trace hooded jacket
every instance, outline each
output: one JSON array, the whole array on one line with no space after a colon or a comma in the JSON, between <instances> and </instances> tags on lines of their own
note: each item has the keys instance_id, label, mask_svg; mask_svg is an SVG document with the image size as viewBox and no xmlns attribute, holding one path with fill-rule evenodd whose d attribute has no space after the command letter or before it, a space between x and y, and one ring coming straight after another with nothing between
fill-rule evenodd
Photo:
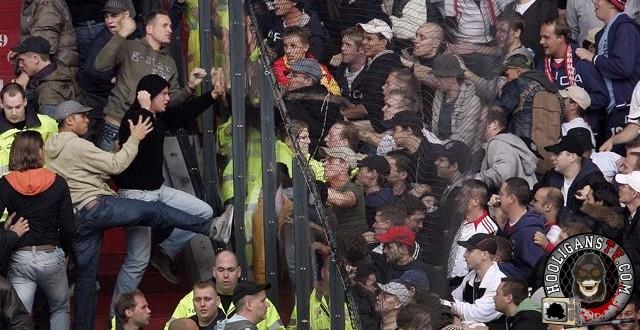
<instances>
[{"instance_id":1,"label":"hooded jacket","mask_svg":"<svg viewBox=\"0 0 640 330\"><path fill-rule=\"evenodd\" d=\"M532 189L537 180L535 172L538 160L536 156L520 138L510 133L505 132L496 135L488 140L486 144L486 152L481 167L481 171L477 174L477 178L486 183L492 189L499 189L500 185L507 179L513 177L520 177L526 179Z\"/></svg>"},{"instance_id":2,"label":"hooded jacket","mask_svg":"<svg viewBox=\"0 0 640 330\"><path fill-rule=\"evenodd\" d=\"M593 61L594 64L603 77L611 80L615 105L624 104L629 104L636 84L640 79L640 28L636 22L627 15L623 13L612 23L608 33L608 37L607 48L608 56L594 56ZM596 46L600 41L605 29L601 29L596 35Z\"/></svg>"},{"instance_id":3,"label":"hooded jacket","mask_svg":"<svg viewBox=\"0 0 640 330\"><path fill-rule=\"evenodd\" d=\"M89 202L101 195L115 196L116 194L105 182L109 175L119 174L127 168L134 159L138 151L139 140L131 136L117 153L106 152L98 148L92 143L81 138L73 132L63 132L54 135L45 142L45 162L49 168L67 180L74 207L80 209Z\"/></svg>"},{"instance_id":4,"label":"hooded jacket","mask_svg":"<svg viewBox=\"0 0 640 330\"><path fill-rule=\"evenodd\" d=\"M533 97L523 97L523 94L528 88L533 87L538 91L546 90L552 93L557 93L558 89L553 83L549 81L543 72L535 70L531 70L521 75L520 77L509 82L503 87L501 95L498 100L499 105L509 117L508 131L514 135L531 138L532 134L532 113Z\"/></svg>"},{"instance_id":5,"label":"hooded jacket","mask_svg":"<svg viewBox=\"0 0 640 330\"><path fill-rule=\"evenodd\" d=\"M35 90L37 98L33 104L38 104L39 112L46 112L45 108L54 108L59 104L67 100L77 100L82 103L81 93L75 80L74 73L69 67L52 63L44 68L30 79L26 89Z\"/></svg>"},{"instance_id":6,"label":"hooded jacket","mask_svg":"<svg viewBox=\"0 0 640 330\"><path fill-rule=\"evenodd\" d=\"M601 182L606 182L604 176L597 166L589 159L583 159L580 171L574 179L568 191L565 206L571 211L575 213L579 212L582 202L575 197L576 192L588 185ZM552 169L544 175L539 184L539 187L554 187L562 190L564 183L564 176L553 169Z\"/></svg>"},{"instance_id":7,"label":"hooded jacket","mask_svg":"<svg viewBox=\"0 0 640 330\"><path fill-rule=\"evenodd\" d=\"M22 171L12 171L0 179L0 210L6 209L9 214L16 212L16 218L22 217L29 220L29 231L22 236L16 244L16 248L49 244L62 247L68 256L72 249L71 244L75 228L74 218L69 189L64 179L46 168L38 168Z\"/></svg>"},{"instance_id":8,"label":"hooded jacket","mask_svg":"<svg viewBox=\"0 0 640 330\"><path fill-rule=\"evenodd\" d=\"M536 303L532 300L526 297L518 306L516 314L510 317L507 317L507 330L539 330L546 329L546 325L542 324L542 316L540 310L540 303Z\"/></svg>"},{"instance_id":9,"label":"hooded jacket","mask_svg":"<svg viewBox=\"0 0 640 330\"><path fill-rule=\"evenodd\" d=\"M503 273L510 277L526 280L540 259L544 256L545 252L542 248L534 244L533 239L535 232L545 233L543 216L528 208L527 212L512 226L508 221L501 235L510 241L512 245L512 252L513 256L512 261L500 263L500 268Z\"/></svg>"},{"instance_id":10,"label":"hooded jacket","mask_svg":"<svg viewBox=\"0 0 640 330\"><path fill-rule=\"evenodd\" d=\"M179 86L177 66L167 47L163 47L157 51L152 48L144 37L133 40L126 40L116 33L98 54L95 61L95 69L99 71L107 71L119 66L116 78L116 83L109 96L107 104L104 109L105 116L120 122L124 114L132 105L136 97L135 88L142 77L152 73L157 74L169 82L169 91L171 98L170 106L178 105L186 100L192 94L188 87Z\"/></svg>"},{"instance_id":11,"label":"hooded jacket","mask_svg":"<svg viewBox=\"0 0 640 330\"><path fill-rule=\"evenodd\" d=\"M79 65L79 56L76 44L76 37L68 7L66 1L62 0L25 0L22 9L20 21L20 37L21 41L31 36L38 36L42 37L48 41L51 47L50 52L53 56L54 62L57 61L70 68L75 73Z\"/></svg>"},{"instance_id":12,"label":"hooded jacket","mask_svg":"<svg viewBox=\"0 0 640 330\"><path fill-rule=\"evenodd\" d=\"M58 132L57 123L51 118L45 115L37 114L35 110L29 107L25 108L25 125L23 129L19 129L7 121L6 117L0 113L0 173L6 173L9 162L9 155L11 146L13 143L16 134L25 130L33 130L40 133L44 141L45 141L52 135Z\"/></svg>"}]
</instances>

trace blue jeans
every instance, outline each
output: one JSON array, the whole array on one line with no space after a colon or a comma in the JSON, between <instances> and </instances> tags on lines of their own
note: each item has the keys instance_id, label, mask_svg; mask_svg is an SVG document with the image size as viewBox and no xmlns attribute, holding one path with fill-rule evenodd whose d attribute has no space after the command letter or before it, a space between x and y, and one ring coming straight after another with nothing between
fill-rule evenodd
<instances>
[{"instance_id":1,"label":"blue jeans","mask_svg":"<svg viewBox=\"0 0 640 330\"><path fill-rule=\"evenodd\" d=\"M70 311L69 288L67 280L66 266L67 266L64 253L59 247L52 251L29 251L17 250L13 252L8 271L8 278L27 310L31 313L34 301L35 294L37 287L41 288L47 298L50 314L50 325L51 329L70 329Z\"/></svg>"},{"instance_id":2,"label":"blue jeans","mask_svg":"<svg viewBox=\"0 0 640 330\"><path fill-rule=\"evenodd\" d=\"M125 228L127 243L127 254L117 278L111 303L110 314L113 315L116 301L120 294L135 290L142 279L151 255L151 228L136 226ZM118 197L153 202L160 202L174 208L199 217L207 219L213 217L213 210L208 204L189 194L162 184L160 189L151 191L122 189L118 193ZM175 257L196 234L180 229L174 229L169 237L160 244L166 254L171 258Z\"/></svg>"},{"instance_id":3,"label":"blue jeans","mask_svg":"<svg viewBox=\"0 0 640 330\"><path fill-rule=\"evenodd\" d=\"M91 21L89 22L83 22L83 24L74 26L76 37L76 42L79 55L80 67L82 67L85 61L92 44L97 35L101 32L101 30L105 27L104 22Z\"/></svg>"},{"instance_id":4,"label":"blue jeans","mask_svg":"<svg viewBox=\"0 0 640 330\"><path fill-rule=\"evenodd\" d=\"M96 142L96 146L101 149L108 152L114 152L116 143L118 140L119 128L112 125L105 121L99 130Z\"/></svg>"},{"instance_id":5,"label":"blue jeans","mask_svg":"<svg viewBox=\"0 0 640 330\"><path fill-rule=\"evenodd\" d=\"M104 230L116 227L143 226L162 227L175 227L193 232L208 235L212 220L199 217L178 210L160 202L148 202L111 196L99 196L95 202L91 202L76 213L76 232L72 242L76 257L77 274L74 294L75 298L75 312L74 329L92 329L95 321L96 305L96 283L100 249Z\"/></svg>"}]
</instances>

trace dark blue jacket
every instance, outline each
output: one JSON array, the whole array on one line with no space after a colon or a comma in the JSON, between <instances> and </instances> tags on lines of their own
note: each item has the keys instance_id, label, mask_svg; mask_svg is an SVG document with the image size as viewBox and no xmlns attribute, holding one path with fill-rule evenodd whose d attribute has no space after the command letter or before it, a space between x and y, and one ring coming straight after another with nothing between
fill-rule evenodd
<instances>
[{"instance_id":1,"label":"dark blue jacket","mask_svg":"<svg viewBox=\"0 0 640 330\"><path fill-rule=\"evenodd\" d=\"M612 80L613 92L616 105L630 103L634 87L640 79L640 29L636 22L625 14L621 14L613 23L609 29L608 38L608 57L600 56L594 57L594 64L603 77ZM604 29L597 33L596 38L596 45L598 45L603 33Z\"/></svg>"},{"instance_id":2,"label":"dark blue jacket","mask_svg":"<svg viewBox=\"0 0 640 330\"><path fill-rule=\"evenodd\" d=\"M577 85L585 89L591 98L591 105L589 110L596 111L606 109L610 101L608 92L602 76L593 64L587 61L580 60L575 53L578 45L571 42L573 60L576 72L576 81ZM551 70L554 84L560 89L564 89L570 86L567 72L564 65L562 68L555 68L552 59ZM540 61L537 69L544 72L544 61Z\"/></svg>"},{"instance_id":3,"label":"dark blue jacket","mask_svg":"<svg viewBox=\"0 0 640 330\"><path fill-rule=\"evenodd\" d=\"M591 185L595 183L607 182L599 168L589 159L583 159L581 169L577 176L574 179L567 194L566 208L574 213L579 214L582 203L575 196L576 192L582 189L587 185ZM553 169L551 169L545 174L536 187L554 187L562 190L564 183L564 176Z\"/></svg>"},{"instance_id":4,"label":"dark blue jacket","mask_svg":"<svg viewBox=\"0 0 640 330\"><path fill-rule=\"evenodd\" d=\"M513 259L509 262L504 262L499 264L500 269L506 276L526 280L540 259L545 255L545 251L540 247L533 243L534 233L539 232L544 233L544 219L542 215L530 209L521 218L512 228L508 222L501 235L511 242L513 250Z\"/></svg>"}]
</instances>

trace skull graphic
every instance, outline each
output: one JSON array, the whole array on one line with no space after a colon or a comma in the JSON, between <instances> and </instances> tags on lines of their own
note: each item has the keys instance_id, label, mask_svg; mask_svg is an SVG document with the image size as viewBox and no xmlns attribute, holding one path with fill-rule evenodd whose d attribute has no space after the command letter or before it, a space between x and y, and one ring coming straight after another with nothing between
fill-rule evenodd
<instances>
[{"instance_id":1,"label":"skull graphic","mask_svg":"<svg viewBox=\"0 0 640 330\"><path fill-rule=\"evenodd\" d=\"M606 295L606 289L604 281L605 267L603 262L599 255L592 253L586 253L579 257L574 266L573 272L574 278L573 293L576 297L581 299L585 303L602 303Z\"/></svg>"}]
</instances>

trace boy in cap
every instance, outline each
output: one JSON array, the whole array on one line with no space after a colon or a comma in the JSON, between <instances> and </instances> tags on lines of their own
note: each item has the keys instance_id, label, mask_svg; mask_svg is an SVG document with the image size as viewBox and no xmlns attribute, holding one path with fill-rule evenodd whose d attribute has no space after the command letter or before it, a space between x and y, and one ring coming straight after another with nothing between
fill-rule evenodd
<instances>
[{"instance_id":1,"label":"boy in cap","mask_svg":"<svg viewBox=\"0 0 640 330\"><path fill-rule=\"evenodd\" d=\"M554 187L560 189L564 197L565 205L568 209L574 212L579 212L582 203L576 197L576 193L581 190L586 186L598 182L605 182L604 176L597 166L589 158L584 158L584 154L588 149L579 138L572 136L563 136L557 144L544 147L551 155L552 164L554 168L545 173L539 184L539 187Z\"/></svg>"},{"instance_id":2,"label":"boy in cap","mask_svg":"<svg viewBox=\"0 0 640 330\"><path fill-rule=\"evenodd\" d=\"M46 40L51 47L46 54L50 56L52 63L59 63L59 65L67 67L71 72L71 76L75 78L79 64L79 58L76 43L76 37L71 15L67 5L67 1L57 0L32 0L23 2L20 20L20 38L21 42L30 37L40 37ZM13 59L18 53L13 49L8 55L9 60Z\"/></svg>"},{"instance_id":3,"label":"boy in cap","mask_svg":"<svg viewBox=\"0 0 640 330\"><path fill-rule=\"evenodd\" d=\"M368 226L372 227L377 209L387 204L393 198L393 192L386 182L386 178L390 172L390 165L386 158L382 156L374 155L366 158L359 162L358 167L358 172L356 178L356 182L363 187L365 196L365 213Z\"/></svg>"},{"instance_id":4,"label":"boy in cap","mask_svg":"<svg viewBox=\"0 0 640 330\"><path fill-rule=\"evenodd\" d=\"M588 108L591 106L591 98L587 91L581 87L576 85L572 86L569 86L565 89L559 91L560 96L564 99L564 107L563 116L564 122L561 127L563 136L567 135L567 132L573 128L581 127L587 129L591 134L591 139L594 146L596 143L595 138L589 124L583 118Z\"/></svg>"},{"instance_id":5,"label":"boy in cap","mask_svg":"<svg viewBox=\"0 0 640 330\"><path fill-rule=\"evenodd\" d=\"M583 158L591 160L600 170L603 174L604 178L609 182L611 182L616 174L618 174L618 161L623 158L623 157L616 153L609 151L599 152L595 151L595 146L593 142L593 135L589 129L581 127L571 128L567 133L567 136L573 136L577 138L584 147L585 151L583 154Z\"/></svg>"},{"instance_id":6,"label":"boy in cap","mask_svg":"<svg viewBox=\"0 0 640 330\"><path fill-rule=\"evenodd\" d=\"M266 291L271 288L270 283L260 285L253 282L239 282L234 291L233 298L233 302L236 308L236 313L230 318L219 322L219 325L223 325L223 330L257 330L257 324L265 318L266 313L269 303L267 302Z\"/></svg>"},{"instance_id":7,"label":"boy in cap","mask_svg":"<svg viewBox=\"0 0 640 330\"><path fill-rule=\"evenodd\" d=\"M640 212L637 212L640 207L640 171L634 171L629 174L620 174L616 175L615 180L617 183L621 184L618 193L620 203L623 203L626 207L627 214L624 222L624 226L622 234L622 246L628 253L634 268L636 274L640 273L640 245L637 241L640 236ZM637 276L635 279L635 288L639 287L640 281Z\"/></svg>"},{"instance_id":8,"label":"boy in cap","mask_svg":"<svg viewBox=\"0 0 640 330\"><path fill-rule=\"evenodd\" d=\"M468 268L471 271L464 278L460 286L455 289L452 293L454 300L452 308L454 313L459 316L462 320L480 323L486 323L497 322L502 317L502 313L496 311L493 299L502 278L507 277L500 269L494 259L497 249L497 244L491 234L477 233L465 241L457 241L459 245L467 249L464 255Z\"/></svg>"},{"instance_id":9,"label":"boy in cap","mask_svg":"<svg viewBox=\"0 0 640 330\"><path fill-rule=\"evenodd\" d=\"M69 67L56 63L50 54L51 47L49 43L45 38L37 36L33 36L25 39L16 47L12 49L22 74L15 81L21 85L28 91L33 91L35 95L33 100L33 104L37 104L39 113L49 114L54 111L56 106L65 100L77 99L81 96L78 89L74 78L75 74Z\"/></svg>"},{"instance_id":10,"label":"boy in cap","mask_svg":"<svg viewBox=\"0 0 640 330\"><path fill-rule=\"evenodd\" d=\"M412 295L411 293L404 284L393 282L386 284L380 285L380 290L376 298L376 310L381 316L380 329L398 329L397 324L397 315L400 310L411 302Z\"/></svg>"},{"instance_id":11,"label":"boy in cap","mask_svg":"<svg viewBox=\"0 0 640 330\"><path fill-rule=\"evenodd\" d=\"M386 128L383 122L383 116L382 109L384 105L384 98L382 87L385 83L391 71L402 67L399 56L389 49L390 44L393 34L391 27L385 22L379 19L373 19L366 23L359 23L356 27L363 32L363 39L362 46L365 53L369 60L369 63L364 76L361 91L363 92L362 103L343 109L343 113L345 117L351 120L361 120L363 129L373 130L377 133L385 132Z\"/></svg>"},{"instance_id":12,"label":"boy in cap","mask_svg":"<svg viewBox=\"0 0 640 330\"><path fill-rule=\"evenodd\" d=\"M336 217L337 223L335 229L336 232L347 232L356 235L360 235L368 230L365 214L365 206L363 188L351 181L350 176L351 170L357 167L357 162L365 157L361 155L357 154L348 147L334 147L332 148L324 148L326 155L324 176L326 181L328 193L327 200L327 206L332 207Z\"/></svg>"}]
</instances>

